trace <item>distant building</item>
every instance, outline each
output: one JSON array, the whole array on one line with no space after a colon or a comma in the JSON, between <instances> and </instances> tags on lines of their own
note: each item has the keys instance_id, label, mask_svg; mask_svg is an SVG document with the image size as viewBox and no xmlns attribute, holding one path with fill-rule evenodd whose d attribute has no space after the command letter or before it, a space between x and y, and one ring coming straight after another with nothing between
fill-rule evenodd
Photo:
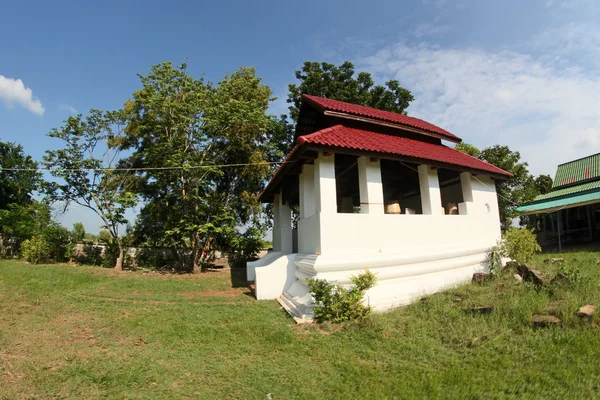
<instances>
[{"instance_id":1,"label":"distant building","mask_svg":"<svg viewBox=\"0 0 600 400\"><path fill-rule=\"evenodd\" d=\"M529 226L535 228L539 242L542 247L562 249L563 245L579 245L594 242L600 240L600 153L559 165L553 183L552 190L548 193L537 197L534 201L517 208L521 215L529 215Z\"/></svg>"},{"instance_id":2,"label":"distant building","mask_svg":"<svg viewBox=\"0 0 600 400\"><path fill-rule=\"evenodd\" d=\"M304 94L296 129L296 145L261 194L261 201L274 204L273 252L247 266L248 280L255 281L257 299L277 299L296 318L311 318L311 300L306 281L309 277L334 280L343 284L350 283L350 277L367 268L376 274L379 283L367 292L367 301L376 310L383 310L411 302L421 296L470 279L473 273L483 268L487 252L501 236L495 180L506 180L510 173L444 145L441 141L460 142L460 138L441 128L422 120L399 114ZM298 206L297 228L292 224L291 209Z\"/></svg>"}]
</instances>

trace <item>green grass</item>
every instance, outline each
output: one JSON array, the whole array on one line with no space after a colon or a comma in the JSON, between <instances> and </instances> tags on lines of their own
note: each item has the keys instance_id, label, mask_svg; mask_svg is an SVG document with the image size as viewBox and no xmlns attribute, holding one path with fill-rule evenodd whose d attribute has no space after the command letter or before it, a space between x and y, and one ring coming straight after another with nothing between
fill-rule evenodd
<instances>
[{"instance_id":1,"label":"green grass","mask_svg":"<svg viewBox=\"0 0 600 400\"><path fill-rule=\"evenodd\" d=\"M593 322L581 322L574 312L585 303L600 305L600 265L596 265L597 253L575 253L565 256L569 264L580 267L583 281L577 287L558 289L553 294L517 283L509 273L487 285L465 285L427 298L408 307L373 316L362 323L342 326L296 326L275 301L255 301L245 288L232 289L229 273L210 273L200 276L166 276L114 272L97 267L35 266L13 261L0 261L0 399L97 398L131 399L154 398L212 398L265 399L270 392L272 399L379 399L394 398L497 399L600 398L600 332ZM532 329L531 315L558 301L563 328ZM494 313L475 316L468 311L472 306L495 305ZM538 268L551 277L558 267L541 263L548 255L536 258Z\"/></svg>"}]
</instances>

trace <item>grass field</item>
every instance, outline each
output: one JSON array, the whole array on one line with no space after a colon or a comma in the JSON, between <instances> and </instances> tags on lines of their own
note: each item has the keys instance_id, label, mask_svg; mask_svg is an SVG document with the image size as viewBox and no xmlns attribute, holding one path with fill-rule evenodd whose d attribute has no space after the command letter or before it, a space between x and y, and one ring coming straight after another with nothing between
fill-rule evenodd
<instances>
[{"instance_id":1,"label":"grass field","mask_svg":"<svg viewBox=\"0 0 600 400\"><path fill-rule=\"evenodd\" d=\"M536 399L600 399L600 331L593 322L582 322L574 313L583 304L600 304L600 265L595 264L599 253L573 253L566 256L568 264L581 268L582 283L574 288L564 288L551 293L516 282L511 272L484 286L467 284L389 313L374 315L362 323L343 326L296 326L275 301L255 301L244 287L235 288L229 273L209 273L199 276L165 276L111 271L96 267L34 266L12 261L0 261L0 399L98 398L131 399L153 398L322 399L413 399L436 398L461 399L495 398ZM542 311L553 302L564 324L561 328L533 329L531 322L532 314ZM538 268L551 277L558 267L542 264L547 255L536 258ZM471 306L495 305L492 314L472 315Z\"/></svg>"}]
</instances>

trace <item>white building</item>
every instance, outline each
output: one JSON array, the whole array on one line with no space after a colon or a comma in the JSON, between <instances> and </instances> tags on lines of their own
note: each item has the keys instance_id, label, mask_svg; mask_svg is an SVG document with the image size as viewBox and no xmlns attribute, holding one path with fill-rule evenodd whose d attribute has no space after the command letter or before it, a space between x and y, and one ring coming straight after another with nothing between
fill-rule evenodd
<instances>
[{"instance_id":1,"label":"white building","mask_svg":"<svg viewBox=\"0 0 600 400\"><path fill-rule=\"evenodd\" d=\"M486 253L501 237L495 181L508 178L510 174L496 167L443 145L442 140L458 143L461 138L425 121L394 113L313 96L304 95L296 130L296 145L261 195L261 201L274 203L273 251L261 259L247 264L247 279L255 282L257 299L277 299L296 318L311 318L311 299L306 282L311 277L349 283L351 276L369 268L377 277L377 285L367 292L366 301L376 310L383 310L408 303L422 296L470 279L474 272L483 269ZM298 205L297 228L293 228L291 207Z\"/></svg>"}]
</instances>

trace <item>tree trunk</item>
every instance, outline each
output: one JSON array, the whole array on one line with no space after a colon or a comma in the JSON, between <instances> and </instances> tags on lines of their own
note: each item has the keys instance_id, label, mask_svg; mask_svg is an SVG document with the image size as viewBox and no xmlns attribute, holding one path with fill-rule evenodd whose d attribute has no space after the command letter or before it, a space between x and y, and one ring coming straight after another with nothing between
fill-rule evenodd
<instances>
[{"instance_id":1,"label":"tree trunk","mask_svg":"<svg viewBox=\"0 0 600 400\"><path fill-rule=\"evenodd\" d=\"M117 237L116 240L119 251L119 255L116 261L115 268L113 269L120 271L124 270L123 269L124 251L124 250L121 243L120 238Z\"/></svg>"},{"instance_id":2,"label":"tree trunk","mask_svg":"<svg viewBox=\"0 0 600 400\"><path fill-rule=\"evenodd\" d=\"M193 264L193 273L197 273L202 272L202 271L199 248L199 236L198 234L194 234L192 238L193 246L192 250Z\"/></svg>"}]
</instances>

